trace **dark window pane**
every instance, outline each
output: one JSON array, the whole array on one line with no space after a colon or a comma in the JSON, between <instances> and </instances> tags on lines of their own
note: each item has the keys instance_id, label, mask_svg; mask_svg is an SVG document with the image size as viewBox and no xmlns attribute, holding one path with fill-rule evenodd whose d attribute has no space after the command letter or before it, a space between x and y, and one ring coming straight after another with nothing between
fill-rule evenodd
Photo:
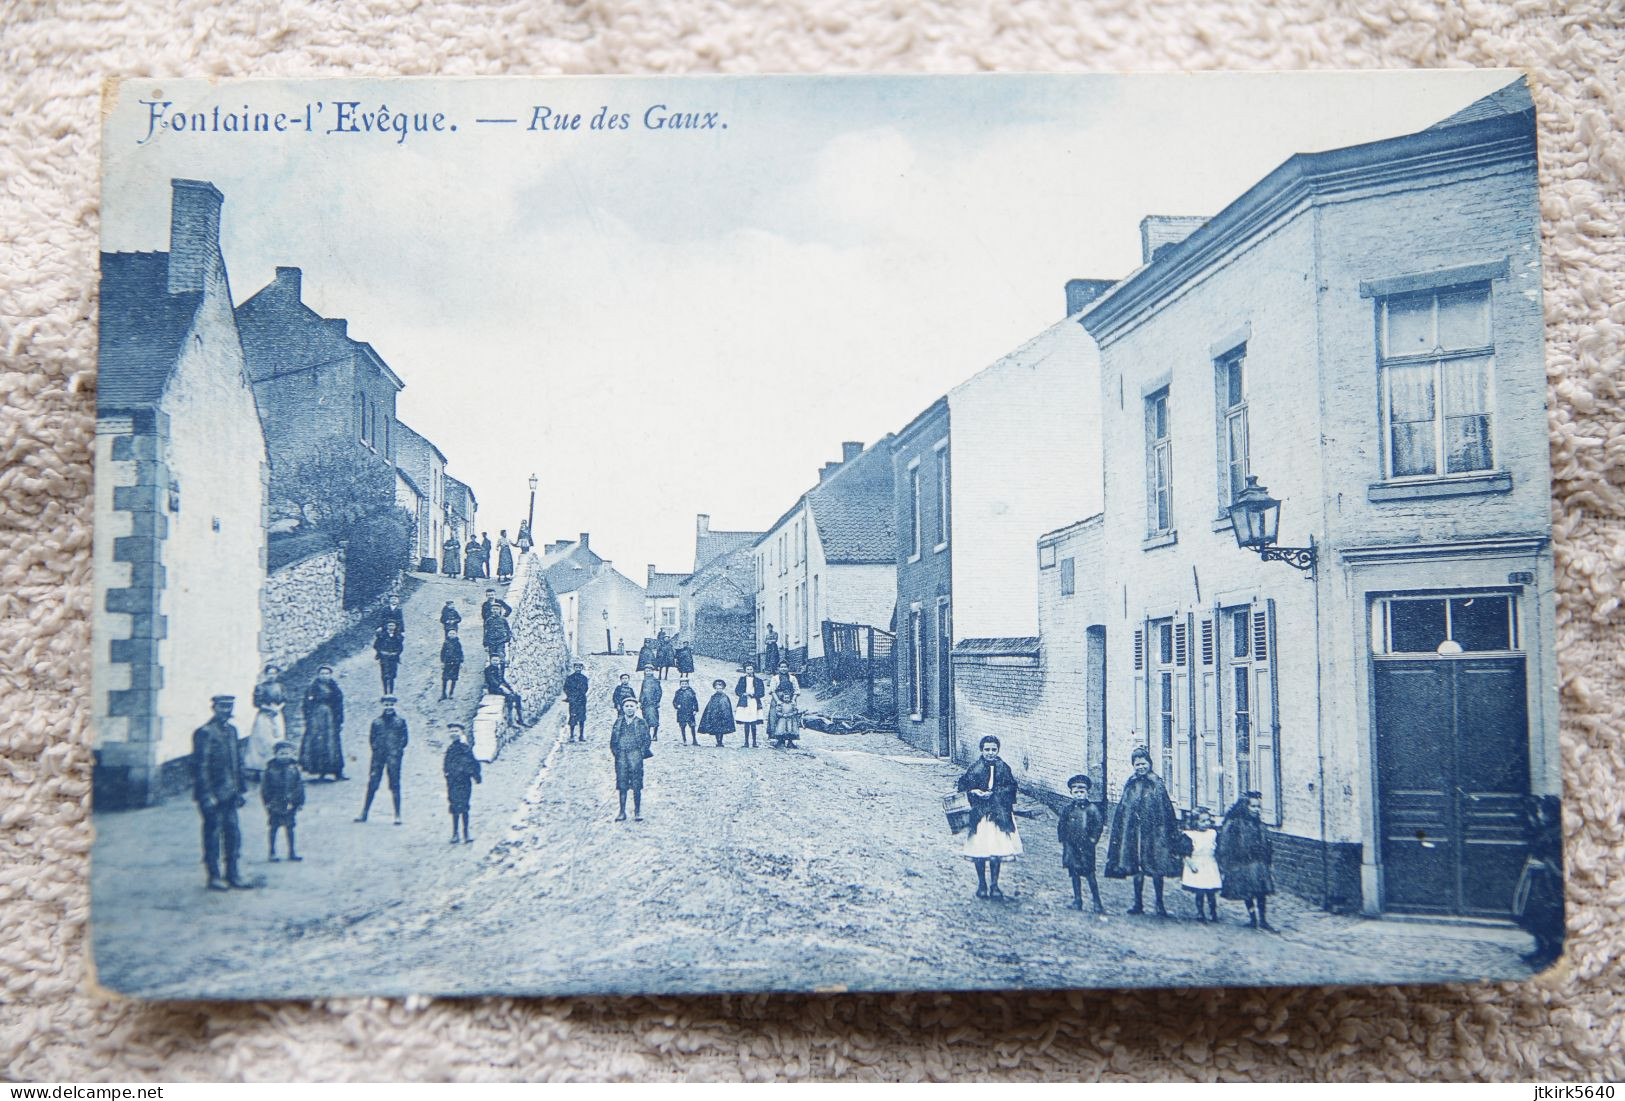
<instances>
[{"instance_id":1,"label":"dark window pane","mask_svg":"<svg viewBox=\"0 0 1625 1101\"><path fill-rule=\"evenodd\" d=\"M1172 652L1172 628L1170 624L1163 624L1158 626L1159 638L1159 659L1162 664L1171 664L1173 659Z\"/></svg>"},{"instance_id":2,"label":"dark window pane","mask_svg":"<svg viewBox=\"0 0 1625 1101\"><path fill-rule=\"evenodd\" d=\"M1250 692L1249 669L1245 667L1234 668L1233 707L1237 713L1245 713L1249 710Z\"/></svg>"},{"instance_id":3,"label":"dark window pane","mask_svg":"<svg viewBox=\"0 0 1625 1101\"><path fill-rule=\"evenodd\" d=\"M1247 610L1243 609L1231 613L1231 631L1233 642L1233 656L1237 658L1246 658L1249 653L1249 618Z\"/></svg>"},{"instance_id":4,"label":"dark window pane","mask_svg":"<svg viewBox=\"0 0 1625 1101\"><path fill-rule=\"evenodd\" d=\"M1512 649L1509 608L1510 599L1501 595L1471 598L1457 598L1450 601L1452 637L1465 651L1502 651Z\"/></svg>"},{"instance_id":5,"label":"dark window pane","mask_svg":"<svg viewBox=\"0 0 1625 1101\"><path fill-rule=\"evenodd\" d=\"M1433 653L1446 638L1445 600L1396 600L1390 603L1390 651L1398 653Z\"/></svg>"},{"instance_id":6,"label":"dark window pane","mask_svg":"<svg viewBox=\"0 0 1625 1101\"><path fill-rule=\"evenodd\" d=\"M1226 364L1226 374L1227 404L1232 407L1241 404L1244 399L1243 372L1243 360L1239 356Z\"/></svg>"}]
</instances>

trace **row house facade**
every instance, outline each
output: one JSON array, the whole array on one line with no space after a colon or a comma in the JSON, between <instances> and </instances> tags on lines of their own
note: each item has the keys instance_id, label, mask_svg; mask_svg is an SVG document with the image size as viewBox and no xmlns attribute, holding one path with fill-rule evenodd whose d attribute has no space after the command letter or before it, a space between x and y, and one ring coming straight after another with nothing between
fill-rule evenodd
<instances>
[{"instance_id":1,"label":"row house facade","mask_svg":"<svg viewBox=\"0 0 1625 1101\"><path fill-rule=\"evenodd\" d=\"M1106 499L1099 559L1076 566L1092 585L1106 657L1107 791L1115 796L1135 745L1148 744L1178 806L1222 809L1248 789L1259 790L1276 840L1276 876L1291 889L1336 909L1504 917L1522 861L1522 798L1559 789L1547 447L1536 176L1533 111L1521 80L1428 130L1353 147L1294 156L1189 235L1147 249L1144 264L1081 316L1100 349ZM1279 501L1279 542L1314 556L1306 572L1239 547L1227 515L1240 494L1259 482Z\"/></svg>"},{"instance_id":2,"label":"row house facade","mask_svg":"<svg viewBox=\"0 0 1625 1101\"><path fill-rule=\"evenodd\" d=\"M696 516L694 569L680 584L680 634L691 643L696 654L741 663L751 658L755 633L755 568L752 547L762 532L714 530L708 514Z\"/></svg>"},{"instance_id":3,"label":"row house facade","mask_svg":"<svg viewBox=\"0 0 1625 1101\"><path fill-rule=\"evenodd\" d=\"M454 538L460 547L464 547L470 538L476 536L477 500L471 486L448 474L445 479L445 510L444 521L445 537Z\"/></svg>"},{"instance_id":4,"label":"row house facade","mask_svg":"<svg viewBox=\"0 0 1625 1101\"><path fill-rule=\"evenodd\" d=\"M821 468L819 480L754 543L756 652L760 661L769 625L774 629L783 658L793 670L822 680L827 670L823 624L830 622L889 629L893 619L896 596L895 537L891 440L889 436L867 449L859 442L844 442L842 458Z\"/></svg>"},{"instance_id":5,"label":"row house facade","mask_svg":"<svg viewBox=\"0 0 1625 1101\"><path fill-rule=\"evenodd\" d=\"M267 546L268 458L219 241L223 195L208 181L173 180L168 251L101 254L99 371L95 447L94 613L98 624L92 664L95 799L98 810L153 802L187 785L193 731L208 719L213 694L236 694L242 714L259 672Z\"/></svg>"},{"instance_id":6,"label":"row house facade","mask_svg":"<svg viewBox=\"0 0 1625 1101\"><path fill-rule=\"evenodd\" d=\"M539 547L539 565L557 597L569 651L579 657L591 653L621 652L629 644L634 652L641 643L645 609L645 589L615 569L612 562L599 556L591 547L589 533L582 532L577 540L558 540Z\"/></svg>"},{"instance_id":7,"label":"row house facade","mask_svg":"<svg viewBox=\"0 0 1625 1101\"><path fill-rule=\"evenodd\" d=\"M446 534L447 496L446 456L435 444L403 422L397 422L397 439L395 449L395 459L398 469L406 473L415 484L421 496L421 507L413 513L416 521L412 557L417 568L432 572L436 571Z\"/></svg>"},{"instance_id":8,"label":"row house facade","mask_svg":"<svg viewBox=\"0 0 1625 1101\"><path fill-rule=\"evenodd\" d=\"M644 589L644 633L646 637L655 637L661 634L668 638L675 638L680 632L682 620L682 593L681 584L689 578L690 574L658 572L654 564L648 564Z\"/></svg>"}]
</instances>

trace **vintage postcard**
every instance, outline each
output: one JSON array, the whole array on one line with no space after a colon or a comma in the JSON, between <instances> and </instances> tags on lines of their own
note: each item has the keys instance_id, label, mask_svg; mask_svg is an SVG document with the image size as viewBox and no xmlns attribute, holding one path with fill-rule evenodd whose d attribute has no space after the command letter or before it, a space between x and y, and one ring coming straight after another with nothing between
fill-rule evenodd
<instances>
[{"instance_id":1,"label":"vintage postcard","mask_svg":"<svg viewBox=\"0 0 1625 1101\"><path fill-rule=\"evenodd\" d=\"M1285 74L110 82L105 93L95 538L93 951L103 989L148 998L898 990L1428 982L1529 977L1564 950L1559 753L1534 106L1517 71Z\"/></svg>"}]
</instances>

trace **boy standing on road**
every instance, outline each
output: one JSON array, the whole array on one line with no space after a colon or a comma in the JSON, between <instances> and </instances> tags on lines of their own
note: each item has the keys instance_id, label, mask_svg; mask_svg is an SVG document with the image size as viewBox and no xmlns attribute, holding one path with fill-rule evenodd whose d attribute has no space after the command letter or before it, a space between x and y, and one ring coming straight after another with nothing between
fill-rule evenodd
<instances>
[{"instance_id":1,"label":"boy standing on road","mask_svg":"<svg viewBox=\"0 0 1625 1101\"><path fill-rule=\"evenodd\" d=\"M469 826L472 784L482 782L481 768L462 724L452 723L447 725L451 737L443 761L443 772L446 782L449 811L452 818L453 828L450 843L472 843Z\"/></svg>"},{"instance_id":2,"label":"boy standing on road","mask_svg":"<svg viewBox=\"0 0 1625 1101\"><path fill-rule=\"evenodd\" d=\"M387 777L394 808L394 825L401 826L401 769L403 753L409 739L407 724L394 710L398 699L391 694L380 698L381 714L372 722L369 735L371 754L368 784L362 811L356 822L363 823L367 821L371 805L383 778Z\"/></svg>"},{"instance_id":3,"label":"boy standing on road","mask_svg":"<svg viewBox=\"0 0 1625 1101\"><path fill-rule=\"evenodd\" d=\"M286 830L288 861L299 862L303 859L297 855L295 844L296 814L305 804L305 790L300 768L295 756L295 748L293 742L284 740L276 744L273 758L267 765L262 782L262 800L267 811L269 842L269 861L277 863L277 834L279 830Z\"/></svg>"},{"instance_id":4,"label":"boy standing on road","mask_svg":"<svg viewBox=\"0 0 1625 1101\"><path fill-rule=\"evenodd\" d=\"M1067 785L1073 801L1061 811L1058 827L1058 836L1062 849L1062 863L1070 875L1073 897L1071 908L1082 911L1083 907L1081 887L1085 880L1089 885L1095 913L1103 918L1105 914L1096 877L1096 853L1099 839L1103 831L1104 817L1099 807L1090 800L1092 779L1084 773L1069 777Z\"/></svg>"},{"instance_id":5,"label":"boy standing on road","mask_svg":"<svg viewBox=\"0 0 1625 1101\"><path fill-rule=\"evenodd\" d=\"M1275 931L1267 919L1267 895L1274 893L1271 871L1272 845L1268 832L1261 820L1262 803L1260 791L1249 791L1228 810L1217 836L1215 854L1222 881L1221 895L1227 899L1244 901L1248 909L1250 926L1271 932Z\"/></svg>"},{"instance_id":6,"label":"boy standing on road","mask_svg":"<svg viewBox=\"0 0 1625 1101\"><path fill-rule=\"evenodd\" d=\"M610 750L614 761L619 805L616 822L626 821L626 801L628 792L632 792L634 803L634 820L641 821L641 797L643 785L645 757L652 756L650 732L639 711L639 705L636 699L629 698L622 703L621 714L614 725L610 740Z\"/></svg>"},{"instance_id":7,"label":"boy standing on road","mask_svg":"<svg viewBox=\"0 0 1625 1101\"><path fill-rule=\"evenodd\" d=\"M454 695L464 657L464 652L455 626L449 626L441 648L442 682L440 700L444 701Z\"/></svg>"},{"instance_id":8,"label":"boy standing on road","mask_svg":"<svg viewBox=\"0 0 1625 1101\"><path fill-rule=\"evenodd\" d=\"M684 744L689 744L691 737L693 744L697 745L697 734L695 730L695 720L699 707L697 697L691 686L687 676L681 676L679 687L673 698L673 704L680 730L680 735Z\"/></svg>"}]
</instances>

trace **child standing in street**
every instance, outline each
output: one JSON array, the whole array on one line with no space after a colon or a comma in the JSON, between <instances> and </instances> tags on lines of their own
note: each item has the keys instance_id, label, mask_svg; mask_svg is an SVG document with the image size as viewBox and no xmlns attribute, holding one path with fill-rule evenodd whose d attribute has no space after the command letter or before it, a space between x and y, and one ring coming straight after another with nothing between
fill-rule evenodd
<instances>
[{"instance_id":1,"label":"child standing in street","mask_svg":"<svg viewBox=\"0 0 1625 1101\"><path fill-rule=\"evenodd\" d=\"M443 761L443 772L447 787L448 803L453 825L450 843L472 843L472 838L469 832L469 820L472 785L482 781L480 764L474 754L471 741L463 724L451 723L448 727L450 738Z\"/></svg>"},{"instance_id":2,"label":"child standing in street","mask_svg":"<svg viewBox=\"0 0 1625 1101\"><path fill-rule=\"evenodd\" d=\"M692 744L697 745L697 733L695 729L695 720L699 707L697 697L690 684L688 676L680 676L680 685L673 697L673 704L683 744L689 744L692 737Z\"/></svg>"},{"instance_id":3,"label":"child standing in street","mask_svg":"<svg viewBox=\"0 0 1625 1101\"><path fill-rule=\"evenodd\" d=\"M269 841L269 861L278 863L277 846L277 834L279 830L286 830L288 861L302 862L295 849L296 814L305 802L304 784L292 741L283 740L276 744L272 760L266 765L262 782L262 799L267 812Z\"/></svg>"},{"instance_id":4,"label":"child standing in street","mask_svg":"<svg viewBox=\"0 0 1625 1101\"><path fill-rule=\"evenodd\" d=\"M445 700L453 697L464 658L464 652L455 626L448 626L442 646L440 656L442 664L442 682L440 700Z\"/></svg>"},{"instance_id":5,"label":"child standing in street","mask_svg":"<svg viewBox=\"0 0 1625 1101\"><path fill-rule=\"evenodd\" d=\"M1261 792L1249 791L1227 811L1216 841L1215 854L1222 879L1221 893L1224 898L1245 901L1249 914L1249 926L1274 932L1267 920L1266 897L1274 892L1271 874L1272 845L1267 830L1261 820Z\"/></svg>"},{"instance_id":6,"label":"child standing in street","mask_svg":"<svg viewBox=\"0 0 1625 1101\"><path fill-rule=\"evenodd\" d=\"M719 678L712 681L713 694L706 706L698 727L698 732L715 736L717 748L723 747L725 736L734 732L736 728L732 700L726 690L726 682Z\"/></svg>"},{"instance_id":7,"label":"child standing in street","mask_svg":"<svg viewBox=\"0 0 1625 1101\"><path fill-rule=\"evenodd\" d=\"M1073 801L1061 811L1057 830L1062 849L1062 863L1069 873L1074 897L1071 908L1082 911L1083 907L1081 887L1085 880L1089 885L1095 913L1103 920L1105 915L1096 878L1096 850L1104 825L1104 816L1099 806L1091 801L1092 779L1084 773L1069 777L1067 785Z\"/></svg>"},{"instance_id":8,"label":"child standing in street","mask_svg":"<svg viewBox=\"0 0 1625 1101\"><path fill-rule=\"evenodd\" d=\"M1202 806L1193 811L1189 827L1182 831L1186 850L1183 856L1182 888L1194 894L1197 918L1200 922L1217 921L1216 900L1222 881L1215 853L1217 838L1211 812Z\"/></svg>"}]
</instances>

